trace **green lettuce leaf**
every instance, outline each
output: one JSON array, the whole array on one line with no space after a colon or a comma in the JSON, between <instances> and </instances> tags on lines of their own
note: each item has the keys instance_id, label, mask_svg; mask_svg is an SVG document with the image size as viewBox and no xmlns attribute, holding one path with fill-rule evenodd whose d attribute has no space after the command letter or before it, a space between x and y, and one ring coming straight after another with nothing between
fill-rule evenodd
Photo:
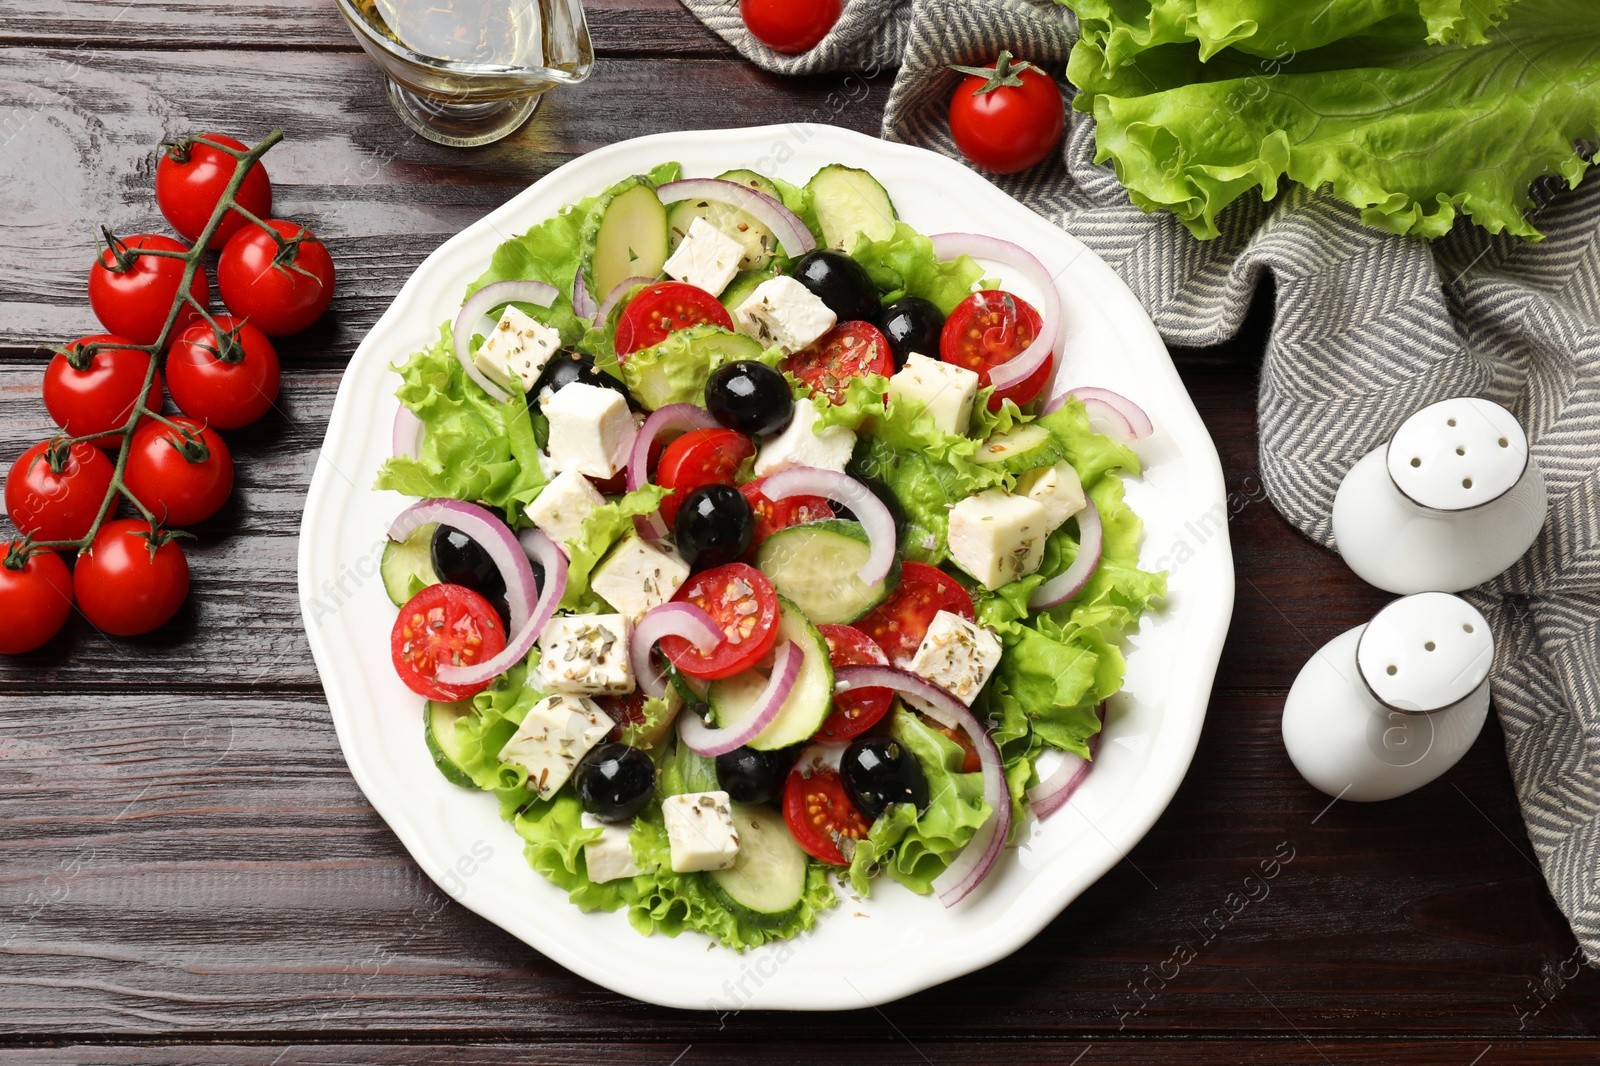
<instances>
[{"instance_id":1,"label":"green lettuce leaf","mask_svg":"<svg viewBox=\"0 0 1600 1066\"><path fill-rule=\"evenodd\" d=\"M620 367L618 375L632 393L649 407L657 408L674 403L694 403L703 405L705 384L712 372L731 361L753 359L776 367L784 354L777 348L762 351L754 341L713 324L701 324L672 332L659 344L631 353Z\"/></svg>"},{"instance_id":2,"label":"green lettuce leaf","mask_svg":"<svg viewBox=\"0 0 1600 1066\"><path fill-rule=\"evenodd\" d=\"M608 609L604 600L590 590L589 579L594 568L616 543L635 530L633 517L652 514L659 509L661 501L671 490L652 484L647 485L592 510L584 519L579 534L564 545L569 558L567 587L561 602L561 608L578 613L602 612Z\"/></svg>"},{"instance_id":3,"label":"green lettuce leaf","mask_svg":"<svg viewBox=\"0 0 1600 1066\"><path fill-rule=\"evenodd\" d=\"M934 254L932 240L903 222L896 221L894 235L877 242L862 234L851 254L867 271L879 289L885 304L907 295L922 297L934 302L946 316L966 297L983 277L983 269L973 260L965 255L941 263Z\"/></svg>"}]
</instances>

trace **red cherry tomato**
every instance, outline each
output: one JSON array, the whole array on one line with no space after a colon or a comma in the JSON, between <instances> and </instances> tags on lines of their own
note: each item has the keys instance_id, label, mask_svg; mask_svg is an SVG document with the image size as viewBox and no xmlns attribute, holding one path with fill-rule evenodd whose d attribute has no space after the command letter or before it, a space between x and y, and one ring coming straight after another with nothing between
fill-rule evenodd
<instances>
[{"instance_id":1,"label":"red cherry tomato","mask_svg":"<svg viewBox=\"0 0 1600 1066\"><path fill-rule=\"evenodd\" d=\"M176 405L188 416L221 429L237 429L255 422L272 407L280 385L280 366L274 348L267 336L248 322L225 314L213 317L221 335L208 323L197 323L184 330L171 345L167 358L168 388Z\"/></svg>"},{"instance_id":2,"label":"red cherry tomato","mask_svg":"<svg viewBox=\"0 0 1600 1066\"><path fill-rule=\"evenodd\" d=\"M25 555L20 542L0 545L0 617L6 621L0 627L0 654L14 655L29 652L48 642L63 626L72 606L72 576L59 554L47 549L33 549Z\"/></svg>"},{"instance_id":3,"label":"red cherry tomato","mask_svg":"<svg viewBox=\"0 0 1600 1066\"><path fill-rule=\"evenodd\" d=\"M53 420L69 436L83 436L104 431L109 434L90 442L102 448L113 449L121 446L121 430L131 416L153 358L149 353L133 347L111 347L95 350L83 371L74 368L68 356L56 353L46 370L42 389L44 403ZM105 334L80 338L66 347L74 351L98 344L128 345L126 338ZM155 371L144 402L148 410L161 410L162 375Z\"/></svg>"},{"instance_id":4,"label":"red cherry tomato","mask_svg":"<svg viewBox=\"0 0 1600 1066\"><path fill-rule=\"evenodd\" d=\"M615 348L619 356L658 344L670 333L690 326L709 323L732 331L733 324L728 312L716 298L698 287L678 282L661 282L642 289L625 307L618 322L615 338Z\"/></svg>"},{"instance_id":5,"label":"red cherry tomato","mask_svg":"<svg viewBox=\"0 0 1600 1066\"><path fill-rule=\"evenodd\" d=\"M135 431L122 478L127 489L165 525L186 526L197 524L214 514L228 498L234 480L233 465L228 447L218 434L195 420L179 416L170 420L183 428L179 429L151 421Z\"/></svg>"},{"instance_id":6,"label":"red cherry tomato","mask_svg":"<svg viewBox=\"0 0 1600 1066\"><path fill-rule=\"evenodd\" d=\"M1043 328L1042 316L1026 301L1002 290L986 290L970 295L956 307L946 321L941 335L940 354L942 361L978 372L981 386L989 386L991 371L1024 351ZM1048 380L1053 362L1053 354L1024 380L1006 389L996 391L989 400L990 410L999 410L1004 399L1010 399L1020 406L1036 398Z\"/></svg>"},{"instance_id":7,"label":"red cherry tomato","mask_svg":"<svg viewBox=\"0 0 1600 1066\"><path fill-rule=\"evenodd\" d=\"M982 68L955 67L968 75L956 89L949 108L950 131L958 148L975 166L994 173L1009 174L1031 167L1049 156L1060 141L1065 127L1065 108L1059 88L1049 76L1032 63L1013 62L1009 52L1002 52L995 66Z\"/></svg>"},{"instance_id":8,"label":"red cherry tomato","mask_svg":"<svg viewBox=\"0 0 1600 1066\"><path fill-rule=\"evenodd\" d=\"M89 548L80 554L74 571L74 589L80 610L96 629L115 636L131 636L149 632L173 618L188 594L190 575L186 557L178 544L159 533L154 533L143 519L125 519L104 523Z\"/></svg>"},{"instance_id":9,"label":"red cherry tomato","mask_svg":"<svg viewBox=\"0 0 1600 1066\"><path fill-rule=\"evenodd\" d=\"M682 673L709 681L731 676L755 665L770 651L776 639L778 607L776 594L769 580L755 568L736 561L692 576L673 597L674 602L689 602L706 611L725 636L709 655L703 655L683 637L669 636L660 641L661 650Z\"/></svg>"},{"instance_id":10,"label":"red cherry tomato","mask_svg":"<svg viewBox=\"0 0 1600 1066\"><path fill-rule=\"evenodd\" d=\"M842 866L849 865L838 843L843 839L859 840L866 836L872 823L850 800L837 770L811 764L803 754L800 762L789 774L784 788L783 807L785 822L796 841L807 853L825 863Z\"/></svg>"},{"instance_id":11,"label":"red cherry tomato","mask_svg":"<svg viewBox=\"0 0 1600 1066\"><path fill-rule=\"evenodd\" d=\"M827 499L815 496L793 496L775 502L763 494L760 487L766 479L762 478L742 485L740 489L750 506L755 525L752 548L777 531L793 526L834 517L834 513Z\"/></svg>"},{"instance_id":12,"label":"red cherry tomato","mask_svg":"<svg viewBox=\"0 0 1600 1066\"><path fill-rule=\"evenodd\" d=\"M458 585L442 584L426 587L403 606L391 632L391 656L398 675L412 692L430 699L453 702L469 698L486 687L489 681L474 685L447 685L437 680L437 668L442 664L467 666L490 659L504 649L507 640L498 614L486 599L474 591Z\"/></svg>"},{"instance_id":13,"label":"red cherry tomato","mask_svg":"<svg viewBox=\"0 0 1600 1066\"><path fill-rule=\"evenodd\" d=\"M942 610L957 614L969 621L976 621L971 597L961 585L938 568L920 563L908 561L902 564L900 583L881 604L855 625L882 648L892 664L903 669L908 666L938 612Z\"/></svg>"},{"instance_id":14,"label":"red cherry tomato","mask_svg":"<svg viewBox=\"0 0 1600 1066\"><path fill-rule=\"evenodd\" d=\"M674 492L661 503L660 513L668 528L672 527L677 512L683 500L693 489L710 484L733 485L742 462L755 455L755 444L746 436L730 429L697 429L685 433L666 445L656 472L656 483Z\"/></svg>"},{"instance_id":15,"label":"red cherry tomato","mask_svg":"<svg viewBox=\"0 0 1600 1066\"><path fill-rule=\"evenodd\" d=\"M198 239L237 169L237 160L214 147L191 140L165 146L158 159L156 175L156 199L161 212L174 229L191 243ZM272 187L264 167L258 160L251 168L235 194L235 203L259 218L267 218L271 213ZM231 210L220 222L207 247L219 249L247 222L244 215ZM243 143L225 134L203 134L206 139L242 152L247 150Z\"/></svg>"},{"instance_id":16,"label":"red cherry tomato","mask_svg":"<svg viewBox=\"0 0 1600 1066\"><path fill-rule=\"evenodd\" d=\"M883 334L871 324L863 321L847 321L836 326L808 347L785 357L781 368L798 378L814 391L825 394L834 405L845 403L849 382L854 378L874 374L888 376L894 373L892 350Z\"/></svg>"},{"instance_id":17,"label":"red cherry tomato","mask_svg":"<svg viewBox=\"0 0 1600 1066\"><path fill-rule=\"evenodd\" d=\"M183 260L167 256L137 255L138 250L185 253L190 249L169 237L154 235L135 235L105 248L89 272L88 291L91 308L108 331L138 344L154 344L159 338L181 284L186 267ZM189 295L202 307L209 307L209 291L204 268L197 268L189 286ZM181 329L199 318L199 311L186 304L179 312L173 329Z\"/></svg>"},{"instance_id":18,"label":"red cherry tomato","mask_svg":"<svg viewBox=\"0 0 1600 1066\"><path fill-rule=\"evenodd\" d=\"M843 0L740 0L740 12L748 30L766 46L780 53L793 54L808 51L821 41L837 22L843 10Z\"/></svg>"},{"instance_id":19,"label":"red cherry tomato","mask_svg":"<svg viewBox=\"0 0 1600 1066\"><path fill-rule=\"evenodd\" d=\"M41 541L76 541L88 534L112 484L114 466L101 450L83 442L67 446L58 441L44 441L27 450L11 467L4 490L8 514L19 531Z\"/></svg>"},{"instance_id":20,"label":"red cherry tomato","mask_svg":"<svg viewBox=\"0 0 1600 1066\"><path fill-rule=\"evenodd\" d=\"M266 220L269 231L251 224L239 230L225 245L217 269L219 291L229 311L245 319L268 336L282 336L306 329L322 315L333 297L336 285L335 268L325 245L306 228L282 220Z\"/></svg>"},{"instance_id":21,"label":"red cherry tomato","mask_svg":"<svg viewBox=\"0 0 1600 1066\"><path fill-rule=\"evenodd\" d=\"M817 739L828 741L846 741L864 733L884 717L893 702L895 691L885 688L867 688L834 696L834 709L816 734ZM864 665L889 665L888 655L862 631L851 626L834 624L822 624L817 627L828 645L831 663L834 667Z\"/></svg>"}]
</instances>

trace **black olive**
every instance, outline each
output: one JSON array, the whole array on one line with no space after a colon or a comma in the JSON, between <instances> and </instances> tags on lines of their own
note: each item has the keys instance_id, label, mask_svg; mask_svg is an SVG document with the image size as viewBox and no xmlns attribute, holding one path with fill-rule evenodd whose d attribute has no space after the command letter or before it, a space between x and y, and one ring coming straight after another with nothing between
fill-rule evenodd
<instances>
[{"instance_id":1,"label":"black olive","mask_svg":"<svg viewBox=\"0 0 1600 1066\"><path fill-rule=\"evenodd\" d=\"M653 797L656 780L656 769L650 758L638 749L619 742L601 743L591 749L578 764L573 773L574 787L583 809L604 821L625 821L635 816Z\"/></svg>"},{"instance_id":2,"label":"black olive","mask_svg":"<svg viewBox=\"0 0 1600 1066\"><path fill-rule=\"evenodd\" d=\"M728 485L712 484L693 489L685 498L674 521L674 540L678 554L696 570L703 570L738 560L751 547L754 531L754 519L748 502L738 489Z\"/></svg>"},{"instance_id":3,"label":"black olive","mask_svg":"<svg viewBox=\"0 0 1600 1066\"><path fill-rule=\"evenodd\" d=\"M547 389L553 393L575 382L613 389L631 401L631 397L624 383L612 376L598 369L590 356L574 352L558 352L552 356L543 369L533 388L527 395L527 402L536 409L540 397Z\"/></svg>"},{"instance_id":4,"label":"black olive","mask_svg":"<svg viewBox=\"0 0 1600 1066\"><path fill-rule=\"evenodd\" d=\"M794 264L793 277L825 303L835 314L840 322L859 320L871 322L877 318L880 308L877 288L864 268L848 255L832 250L817 250L803 256Z\"/></svg>"},{"instance_id":5,"label":"black olive","mask_svg":"<svg viewBox=\"0 0 1600 1066\"><path fill-rule=\"evenodd\" d=\"M940 351L940 339L946 318L931 301L920 297L908 296L894 302L883 309L875 322L888 341L892 352L896 370L903 368L910 354L917 353L938 360Z\"/></svg>"},{"instance_id":6,"label":"black olive","mask_svg":"<svg viewBox=\"0 0 1600 1066\"><path fill-rule=\"evenodd\" d=\"M498 567L480 544L459 530L441 523L435 530L430 543L431 567L442 582L466 587L478 593L492 605L509 627L509 609L504 578Z\"/></svg>"},{"instance_id":7,"label":"black olive","mask_svg":"<svg viewBox=\"0 0 1600 1066\"><path fill-rule=\"evenodd\" d=\"M762 363L754 361L736 361L719 368L710 375L705 389L706 407L719 424L749 435L772 434L782 431L790 422L793 412L793 401L788 383L780 372Z\"/></svg>"},{"instance_id":8,"label":"black olive","mask_svg":"<svg viewBox=\"0 0 1600 1066\"><path fill-rule=\"evenodd\" d=\"M781 794L797 753L795 749L782 749L775 751L759 751L746 746L716 757L716 772L719 785L736 802L746 804L764 803L775 799Z\"/></svg>"},{"instance_id":9,"label":"black olive","mask_svg":"<svg viewBox=\"0 0 1600 1066\"><path fill-rule=\"evenodd\" d=\"M846 793L859 810L869 818L878 818L891 803L910 802L920 811L929 802L929 789L925 775L915 756L893 737L862 738L852 743L842 757L840 771Z\"/></svg>"}]
</instances>

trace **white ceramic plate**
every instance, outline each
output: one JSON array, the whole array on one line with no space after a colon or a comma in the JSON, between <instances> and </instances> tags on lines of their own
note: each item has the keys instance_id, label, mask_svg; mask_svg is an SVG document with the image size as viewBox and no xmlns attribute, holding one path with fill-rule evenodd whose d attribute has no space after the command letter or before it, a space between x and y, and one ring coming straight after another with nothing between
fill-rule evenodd
<instances>
[{"instance_id":1,"label":"white ceramic plate","mask_svg":"<svg viewBox=\"0 0 1600 1066\"><path fill-rule=\"evenodd\" d=\"M360 346L343 378L305 510L299 553L299 587L310 641L345 757L359 786L429 876L458 901L580 975L623 994L663 1005L694 1009L845 1009L883 1003L986 966L1024 945L1141 839L1172 798L1195 750L1235 593L1219 458L1152 324L1130 291L1098 256L963 166L929 152L818 124L652 135L609 146L561 167L440 247L422 264ZM499 818L493 797L452 786L432 766L421 735L420 700L405 689L390 667L388 636L395 614L376 575L385 529L408 501L370 488L389 450L398 378L389 364L432 342L500 242L616 181L666 160L679 160L690 177L746 166L802 184L819 166L837 161L869 169L888 189L902 217L922 232L971 231L1008 238L1030 248L1058 278L1066 322L1058 389L1080 384L1110 387L1138 401L1158 427L1139 447L1147 472L1129 483L1128 500L1147 523L1144 566L1170 569L1170 597L1129 642L1126 687L1113 701L1094 771L1068 806L1044 824L1030 823L981 889L951 910L881 878L870 901L847 897L805 938L739 955L696 935L642 937L618 913L582 914L525 863L520 838Z\"/></svg>"}]
</instances>

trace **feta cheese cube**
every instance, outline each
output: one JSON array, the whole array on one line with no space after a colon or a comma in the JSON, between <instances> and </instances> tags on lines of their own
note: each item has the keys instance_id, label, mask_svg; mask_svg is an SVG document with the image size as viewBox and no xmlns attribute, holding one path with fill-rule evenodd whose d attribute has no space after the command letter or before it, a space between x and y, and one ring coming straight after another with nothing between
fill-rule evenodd
<instances>
[{"instance_id":1,"label":"feta cheese cube","mask_svg":"<svg viewBox=\"0 0 1600 1066\"><path fill-rule=\"evenodd\" d=\"M589 879L597 884L637 875L641 872L636 862L630 843L632 822L616 824L602 821L585 811L579 821L585 829L600 828L601 837L584 845L585 863Z\"/></svg>"},{"instance_id":2,"label":"feta cheese cube","mask_svg":"<svg viewBox=\"0 0 1600 1066\"><path fill-rule=\"evenodd\" d=\"M637 432L636 424L621 393L613 389L577 382L568 385L541 401L541 407L549 421L548 448L552 461L563 472L570 470L595 478L610 478L625 466Z\"/></svg>"},{"instance_id":3,"label":"feta cheese cube","mask_svg":"<svg viewBox=\"0 0 1600 1066\"><path fill-rule=\"evenodd\" d=\"M590 581L591 588L632 622L637 622L647 611L668 601L690 575L690 566L673 551L647 542L636 536L628 536L617 545L593 571Z\"/></svg>"},{"instance_id":4,"label":"feta cheese cube","mask_svg":"<svg viewBox=\"0 0 1600 1066\"><path fill-rule=\"evenodd\" d=\"M594 509L604 505L605 500L589 479L574 469L558 473L526 508L526 513L536 526L560 546L580 535L583 519Z\"/></svg>"},{"instance_id":5,"label":"feta cheese cube","mask_svg":"<svg viewBox=\"0 0 1600 1066\"><path fill-rule=\"evenodd\" d=\"M1000 489L988 489L960 501L950 510L947 539L951 556L965 570L990 590L1037 571L1042 559L1044 543L1050 531L1045 507L1035 500L1010 494Z\"/></svg>"},{"instance_id":6,"label":"feta cheese cube","mask_svg":"<svg viewBox=\"0 0 1600 1066\"><path fill-rule=\"evenodd\" d=\"M744 249L740 243L701 217L695 217L683 241L663 266L665 273L677 280L698 287L714 296L720 296L737 272Z\"/></svg>"},{"instance_id":7,"label":"feta cheese cube","mask_svg":"<svg viewBox=\"0 0 1600 1066\"><path fill-rule=\"evenodd\" d=\"M540 656L538 661L536 685L544 691L562 693L623 695L633 691L634 681L628 650L628 633L626 621L621 614L558 615L547 624L539 639Z\"/></svg>"},{"instance_id":8,"label":"feta cheese cube","mask_svg":"<svg viewBox=\"0 0 1600 1066\"><path fill-rule=\"evenodd\" d=\"M779 434L763 443L754 463L754 475L763 477L797 466L806 466L843 472L848 463L856 443L856 434L845 426L830 426L819 430L815 428L820 416L814 405L808 399L795 402L793 416L787 427Z\"/></svg>"},{"instance_id":9,"label":"feta cheese cube","mask_svg":"<svg viewBox=\"0 0 1600 1066\"><path fill-rule=\"evenodd\" d=\"M734 865L740 842L733 820L729 795L725 790L672 795L663 801L663 814L670 847L672 870L679 873L727 869Z\"/></svg>"},{"instance_id":10,"label":"feta cheese cube","mask_svg":"<svg viewBox=\"0 0 1600 1066\"><path fill-rule=\"evenodd\" d=\"M941 610L936 615L910 663L909 670L944 689L970 706L999 662L1002 654L1001 643L992 631L951 612ZM915 698L905 697L916 703Z\"/></svg>"},{"instance_id":11,"label":"feta cheese cube","mask_svg":"<svg viewBox=\"0 0 1600 1066\"><path fill-rule=\"evenodd\" d=\"M776 346L790 353L805 348L835 325L837 316L822 300L792 277L778 276L762 283L734 310L733 317L737 330L769 348Z\"/></svg>"},{"instance_id":12,"label":"feta cheese cube","mask_svg":"<svg viewBox=\"0 0 1600 1066\"><path fill-rule=\"evenodd\" d=\"M962 435L967 432L974 400L980 384L980 376L971 370L916 353L911 353L902 369L890 378L887 392L893 401L918 414L925 412L932 416L935 426L943 432Z\"/></svg>"},{"instance_id":13,"label":"feta cheese cube","mask_svg":"<svg viewBox=\"0 0 1600 1066\"><path fill-rule=\"evenodd\" d=\"M1066 460L1052 466L1027 472L1017 479L1017 492L1039 503L1045 508L1048 528L1052 531L1085 507L1086 500L1081 481L1074 467Z\"/></svg>"},{"instance_id":14,"label":"feta cheese cube","mask_svg":"<svg viewBox=\"0 0 1600 1066\"><path fill-rule=\"evenodd\" d=\"M508 305L474 357L474 364L483 374L503 387L531 393L546 363L561 346L560 332L533 319L513 305Z\"/></svg>"},{"instance_id":15,"label":"feta cheese cube","mask_svg":"<svg viewBox=\"0 0 1600 1066\"><path fill-rule=\"evenodd\" d=\"M579 760L612 730L614 723L592 700L577 696L559 694L547 697L530 709L517 730L499 753L499 762L519 765L528 771L528 786L538 792L541 798L549 798L567 781Z\"/></svg>"}]
</instances>

